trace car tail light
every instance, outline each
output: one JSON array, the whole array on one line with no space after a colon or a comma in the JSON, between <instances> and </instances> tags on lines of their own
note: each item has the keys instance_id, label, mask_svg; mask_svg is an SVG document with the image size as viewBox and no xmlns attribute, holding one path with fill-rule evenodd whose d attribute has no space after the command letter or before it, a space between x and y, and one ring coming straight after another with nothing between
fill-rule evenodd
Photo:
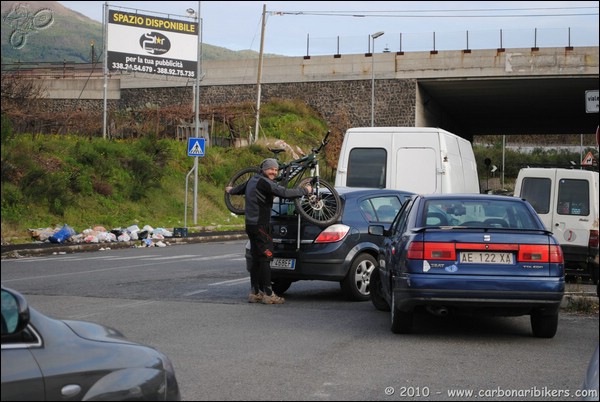
<instances>
[{"instance_id":1,"label":"car tail light","mask_svg":"<svg viewBox=\"0 0 600 402\"><path fill-rule=\"evenodd\" d=\"M554 246L550 246L550 262L557 263L564 263L564 258L561 246L560 245L556 245Z\"/></svg>"},{"instance_id":2,"label":"car tail light","mask_svg":"<svg viewBox=\"0 0 600 402\"><path fill-rule=\"evenodd\" d=\"M340 224L337 224L330 226L320 233L316 239L314 243L330 243L337 242L343 240L349 231L350 227L346 225Z\"/></svg>"},{"instance_id":3,"label":"car tail light","mask_svg":"<svg viewBox=\"0 0 600 402\"><path fill-rule=\"evenodd\" d=\"M548 263L564 263L562 249L557 245L520 245L517 258L517 262Z\"/></svg>"},{"instance_id":4,"label":"car tail light","mask_svg":"<svg viewBox=\"0 0 600 402\"><path fill-rule=\"evenodd\" d=\"M419 241L415 241L417 242L411 242L409 245L407 253L407 258L410 259L422 260L424 256L424 243Z\"/></svg>"},{"instance_id":5,"label":"car tail light","mask_svg":"<svg viewBox=\"0 0 600 402\"><path fill-rule=\"evenodd\" d=\"M597 248L599 245L599 231L597 230L590 230L589 240L588 245L590 248Z\"/></svg>"},{"instance_id":6,"label":"car tail light","mask_svg":"<svg viewBox=\"0 0 600 402\"><path fill-rule=\"evenodd\" d=\"M456 249L454 243L419 242L412 242L409 246L407 256L410 259L446 260L456 260Z\"/></svg>"},{"instance_id":7,"label":"car tail light","mask_svg":"<svg viewBox=\"0 0 600 402\"><path fill-rule=\"evenodd\" d=\"M425 242L416 241L411 243L408 247L407 257L410 259L441 260L450 260L455 261L457 249L462 251L473 250L502 251L508 251L517 252L517 262L524 262L551 263L564 263L562 248L558 245L543 245L493 244L471 243L447 243Z\"/></svg>"},{"instance_id":8,"label":"car tail light","mask_svg":"<svg viewBox=\"0 0 600 402\"><path fill-rule=\"evenodd\" d=\"M438 243L426 242L424 248L424 258L431 260L456 260L456 249L454 243Z\"/></svg>"}]
</instances>

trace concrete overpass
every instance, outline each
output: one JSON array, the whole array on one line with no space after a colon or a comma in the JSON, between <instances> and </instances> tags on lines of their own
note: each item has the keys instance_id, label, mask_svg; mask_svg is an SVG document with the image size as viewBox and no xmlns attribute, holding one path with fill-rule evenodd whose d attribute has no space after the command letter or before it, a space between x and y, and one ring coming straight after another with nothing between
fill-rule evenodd
<instances>
[{"instance_id":1,"label":"concrete overpass","mask_svg":"<svg viewBox=\"0 0 600 402\"><path fill-rule=\"evenodd\" d=\"M586 113L585 92L599 89L599 47L564 48L537 48L412 52L273 58L264 58L261 86L289 83L325 83L352 81L362 84L356 93L349 93L344 98L360 95L350 103L363 111L356 118L353 125L370 125L370 117L372 66L376 83L376 116L382 116L394 106L393 95L387 92L399 90L389 84L397 80L406 80L417 84L410 86L410 101L398 113L410 113L415 126L455 127L467 137L475 135L522 134L593 134L598 124L598 113ZM201 84L201 97L215 87L244 86L257 87L258 59L204 61L202 67L205 76ZM185 87L191 90L195 82L157 76L143 76L136 74L115 75L111 82L110 99L120 99L122 91L146 88ZM72 88L73 94L98 99L99 91ZM66 83L53 82L55 88L49 91L49 98L66 98L60 87ZM401 125L388 118L392 124L376 120L376 125ZM211 100L201 98L201 105Z\"/></svg>"}]
</instances>

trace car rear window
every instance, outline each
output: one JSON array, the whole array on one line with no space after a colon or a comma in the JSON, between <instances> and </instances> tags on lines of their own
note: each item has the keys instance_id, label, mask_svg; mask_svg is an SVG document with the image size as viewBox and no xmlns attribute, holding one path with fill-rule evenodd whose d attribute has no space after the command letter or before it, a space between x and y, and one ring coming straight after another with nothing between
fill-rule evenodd
<instances>
[{"instance_id":1,"label":"car rear window","mask_svg":"<svg viewBox=\"0 0 600 402\"><path fill-rule=\"evenodd\" d=\"M452 226L519 229L541 229L539 223L525 204L520 201L516 202L511 200L448 200L441 199L426 201L423 212L423 226Z\"/></svg>"},{"instance_id":2,"label":"car rear window","mask_svg":"<svg viewBox=\"0 0 600 402\"><path fill-rule=\"evenodd\" d=\"M360 202L360 207L361 211L368 221L373 222L382 222L391 223L402 205L402 202L398 196L381 196L379 197L374 197L368 198Z\"/></svg>"}]
</instances>

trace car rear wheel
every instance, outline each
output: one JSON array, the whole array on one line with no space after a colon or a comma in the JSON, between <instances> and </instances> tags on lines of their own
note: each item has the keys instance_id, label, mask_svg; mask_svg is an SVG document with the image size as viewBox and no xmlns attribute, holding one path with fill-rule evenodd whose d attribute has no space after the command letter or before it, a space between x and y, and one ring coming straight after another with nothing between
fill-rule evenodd
<instances>
[{"instance_id":1,"label":"car rear wheel","mask_svg":"<svg viewBox=\"0 0 600 402\"><path fill-rule=\"evenodd\" d=\"M370 299L370 287L371 275L376 265L376 259L370 255L365 253L356 257L351 266L347 275L341 283L342 290L349 299L357 301L366 301Z\"/></svg>"},{"instance_id":2,"label":"car rear wheel","mask_svg":"<svg viewBox=\"0 0 600 402\"><path fill-rule=\"evenodd\" d=\"M545 315L539 312L533 312L530 317L533 335L540 338L550 338L554 337L557 331L558 321L558 313L551 314L549 315Z\"/></svg>"},{"instance_id":3,"label":"car rear wheel","mask_svg":"<svg viewBox=\"0 0 600 402\"><path fill-rule=\"evenodd\" d=\"M383 291L379 269L376 267L373 271L371 275L370 286L371 296L371 301L374 306L377 310L384 311L390 311L390 307L384 296Z\"/></svg>"},{"instance_id":4,"label":"car rear wheel","mask_svg":"<svg viewBox=\"0 0 600 402\"><path fill-rule=\"evenodd\" d=\"M290 287L292 282L288 280L276 280L272 281L272 289L277 295L281 295L285 293L289 288Z\"/></svg>"},{"instance_id":5,"label":"car rear wheel","mask_svg":"<svg viewBox=\"0 0 600 402\"><path fill-rule=\"evenodd\" d=\"M403 334L410 333L412 328L413 318L414 312L404 312L397 309L393 292L392 293L391 319L391 331L396 334Z\"/></svg>"}]
</instances>

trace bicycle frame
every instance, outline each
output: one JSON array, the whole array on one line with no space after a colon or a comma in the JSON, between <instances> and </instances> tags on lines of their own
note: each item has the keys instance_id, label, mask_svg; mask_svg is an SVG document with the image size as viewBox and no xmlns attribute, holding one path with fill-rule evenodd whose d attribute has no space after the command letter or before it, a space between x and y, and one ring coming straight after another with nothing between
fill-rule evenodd
<instances>
[{"instance_id":1,"label":"bicycle frame","mask_svg":"<svg viewBox=\"0 0 600 402\"><path fill-rule=\"evenodd\" d=\"M275 180L279 181L283 185L287 186L291 183L295 184L302 178L304 173L308 170L313 180L313 194L319 195L319 179L320 175L319 166L317 155L328 142L329 131L317 149L313 148L312 153L301 158L285 163L280 163L281 174L278 175ZM278 159L278 153L272 150L275 155L275 159Z\"/></svg>"},{"instance_id":2,"label":"bicycle frame","mask_svg":"<svg viewBox=\"0 0 600 402\"><path fill-rule=\"evenodd\" d=\"M318 175L318 161L315 154L311 154L304 157L290 162L288 163L280 164L280 168L281 172L276 178L276 180L287 186L295 178L299 176L301 177L305 171L310 170L311 176Z\"/></svg>"}]
</instances>

